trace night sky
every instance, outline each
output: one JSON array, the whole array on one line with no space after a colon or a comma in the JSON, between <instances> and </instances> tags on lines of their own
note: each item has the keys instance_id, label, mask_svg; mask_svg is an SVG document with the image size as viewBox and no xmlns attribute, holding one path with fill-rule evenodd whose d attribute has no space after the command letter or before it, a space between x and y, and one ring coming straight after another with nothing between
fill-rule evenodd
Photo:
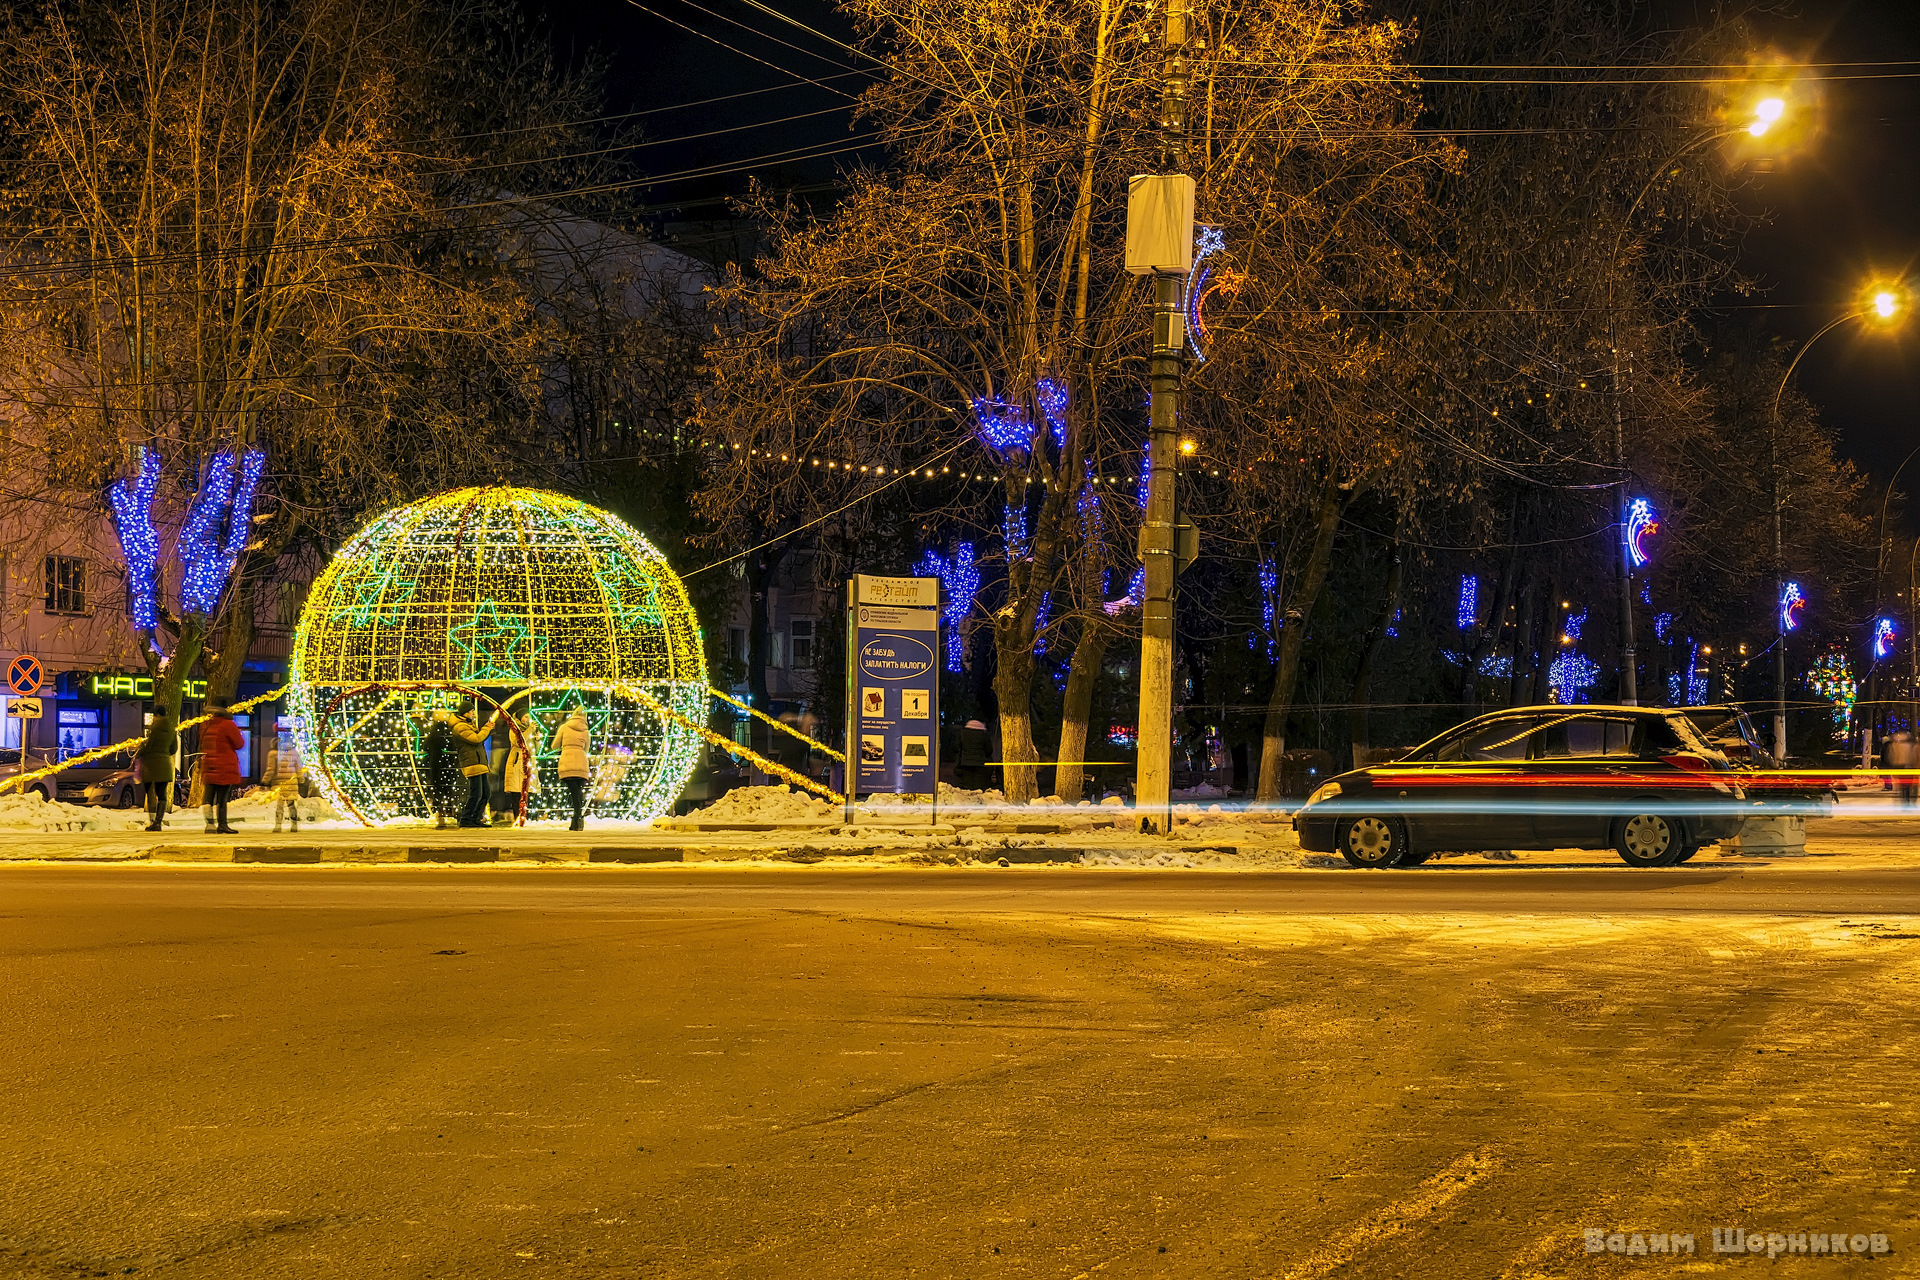
<instances>
[{"instance_id":1,"label":"night sky","mask_svg":"<svg viewBox=\"0 0 1920 1280\"><path fill-rule=\"evenodd\" d=\"M1759 307L1767 329L1796 344L1852 303L1869 275L1920 272L1920 0L1802 0L1792 16L1760 15L1753 20L1774 51L1795 62L1899 64L1825 69L1816 142L1751 182L1741 196L1749 211L1766 219L1746 240L1739 265L1763 290L1740 309ZM524 0L530 12L545 17L564 57L596 46L611 54L610 108L644 112L761 88L774 91L684 110L659 111L640 120L652 144L641 153L647 173L669 176L712 165L744 171L664 182L646 193L652 205L706 200L681 214L666 212L669 233L698 236L686 223L720 212L714 198L740 190L749 171L776 188L819 185L860 152L814 155L855 145L846 99L866 82L861 60L734 0L645 0L647 11L628 0ZM1822 339L1800 366L1797 383L1822 409L1845 454L1873 475L1876 490L1920 440L1920 321L1893 335L1848 325ZM780 0L771 6L832 36L850 38L850 27L823 0ZM1904 477L1903 489L1920 493L1920 459ZM737 47L737 54L677 26L676 22ZM792 83L788 71L820 79L825 87ZM756 127L691 139L744 124Z\"/></svg>"}]
</instances>

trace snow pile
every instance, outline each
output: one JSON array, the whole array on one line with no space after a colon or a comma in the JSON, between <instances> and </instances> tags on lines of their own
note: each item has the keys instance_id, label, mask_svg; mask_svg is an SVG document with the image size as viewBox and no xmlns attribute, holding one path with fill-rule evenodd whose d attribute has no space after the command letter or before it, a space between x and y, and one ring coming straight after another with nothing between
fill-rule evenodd
<instances>
[{"instance_id":1,"label":"snow pile","mask_svg":"<svg viewBox=\"0 0 1920 1280\"><path fill-rule=\"evenodd\" d=\"M229 821L240 819L252 824L259 823L272 826L275 794L271 788L257 787L229 803ZM341 816L325 799L315 797L296 800L299 819L302 823L313 823L339 821Z\"/></svg>"},{"instance_id":2,"label":"snow pile","mask_svg":"<svg viewBox=\"0 0 1920 1280\"><path fill-rule=\"evenodd\" d=\"M1193 801L1224 798L1231 792L1226 788L1203 783L1193 787L1173 789L1170 794L1172 800Z\"/></svg>"},{"instance_id":3,"label":"snow pile","mask_svg":"<svg viewBox=\"0 0 1920 1280\"><path fill-rule=\"evenodd\" d=\"M825 800L783 785L735 787L712 804L687 814L689 819L700 822L761 823L799 821L825 821L840 816L838 809Z\"/></svg>"},{"instance_id":4,"label":"snow pile","mask_svg":"<svg viewBox=\"0 0 1920 1280\"><path fill-rule=\"evenodd\" d=\"M993 808L1006 807L1007 802L1003 792L997 789L971 790L941 782L938 786L938 803L941 808ZM860 804L862 808L877 808L922 805L926 803L924 795L875 795L862 798Z\"/></svg>"},{"instance_id":5,"label":"snow pile","mask_svg":"<svg viewBox=\"0 0 1920 1280\"><path fill-rule=\"evenodd\" d=\"M0 796L0 829L42 831L124 831L140 828L148 820L141 810L117 810L45 800L36 794Z\"/></svg>"}]
</instances>

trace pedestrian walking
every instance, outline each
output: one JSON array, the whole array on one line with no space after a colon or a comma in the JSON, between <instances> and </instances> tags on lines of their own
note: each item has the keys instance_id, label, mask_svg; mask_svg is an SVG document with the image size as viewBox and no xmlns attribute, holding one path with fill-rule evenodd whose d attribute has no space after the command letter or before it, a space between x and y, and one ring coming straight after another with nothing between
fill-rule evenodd
<instances>
[{"instance_id":1,"label":"pedestrian walking","mask_svg":"<svg viewBox=\"0 0 1920 1280\"><path fill-rule=\"evenodd\" d=\"M291 832L298 832L300 817L297 805L305 777L304 762L290 732L277 735L275 744L269 751L261 782L274 790L273 830L276 834L281 832L283 819L289 821Z\"/></svg>"},{"instance_id":2,"label":"pedestrian walking","mask_svg":"<svg viewBox=\"0 0 1920 1280\"><path fill-rule=\"evenodd\" d=\"M466 779L468 788L465 804L460 814L459 824L462 828L486 826L489 767L485 747L497 717L489 719L484 726L478 725L476 709L468 706L450 725L455 738L461 773Z\"/></svg>"},{"instance_id":3,"label":"pedestrian walking","mask_svg":"<svg viewBox=\"0 0 1920 1280\"><path fill-rule=\"evenodd\" d=\"M962 788L985 791L988 778L987 764L990 751L990 740L986 725L978 719L971 719L961 728L956 776Z\"/></svg>"},{"instance_id":4,"label":"pedestrian walking","mask_svg":"<svg viewBox=\"0 0 1920 1280\"><path fill-rule=\"evenodd\" d=\"M583 710L577 707L555 733L554 743L559 753L558 774L568 793L572 814L571 831L583 831L586 787L590 774L590 737L587 719Z\"/></svg>"},{"instance_id":5,"label":"pedestrian walking","mask_svg":"<svg viewBox=\"0 0 1920 1280\"><path fill-rule=\"evenodd\" d=\"M1888 769L1892 771L1900 807L1913 808L1920 793L1920 777L1916 777L1916 769L1920 767L1920 743L1916 743L1913 734L1905 729L1895 733L1885 749L1885 759Z\"/></svg>"},{"instance_id":6,"label":"pedestrian walking","mask_svg":"<svg viewBox=\"0 0 1920 1280\"><path fill-rule=\"evenodd\" d=\"M450 718L444 710L437 710L429 719L422 736L422 758L428 801L437 829L443 829L458 813L465 796L465 781L460 770L457 743L451 727Z\"/></svg>"},{"instance_id":7,"label":"pedestrian walking","mask_svg":"<svg viewBox=\"0 0 1920 1280\"><path fill-rule=\"evenodd\" d=\"M214 698L209 701L211 720L200 730L201 776L204 786L202 810L206 833L239 834L228 824L228 805L233 789L245 780L239 764L239 753L245 746L244 736L234 722L225 699Z\"/></svg>"},{"instance_id":8,"label":"pedestrian walking","mask_svg":"<svg viewBox=\"0 0 1920 1280\"><path fill-rule=\"evenodd\" d=\"M151 816L146 831L160 831L171 803L175 772L175 757L178 745L178 733L164 707L158 707L154 712L145 738L136 752L136 770L142 786L145 806Z\"/></svg>"}]
</instances>

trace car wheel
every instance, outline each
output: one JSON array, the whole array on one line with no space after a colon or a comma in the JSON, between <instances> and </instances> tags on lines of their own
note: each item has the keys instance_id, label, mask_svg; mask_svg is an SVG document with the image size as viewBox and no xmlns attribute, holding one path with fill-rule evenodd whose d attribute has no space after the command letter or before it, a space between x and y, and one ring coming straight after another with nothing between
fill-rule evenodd
<instances>
[{"instance_id":1,"label":"car wheel","mask_svg":"<svg viewBox=\"0 0 1920 1280\"><path fill-rule=\"evenodd\" d=\"M1678 865L1686 862L1693 858L1704 846L1696 843L1687 846L1682 849L1678 856L1674 857L1669 865Z\"/></svg>"},{"instance_id":2,"label":"car wheel","mask_svg":"<svg viewBox=\"0 0 1920 1280\"><path fill-rule=\"evenodd\" d=\"M49 790L41 786L30 787L29 794L38 795L43 802L52 802L53 797Z\"/></svg>"},{"instance_id":3,"label":"car wheel","mask_svg":"<svg viewBox=\"0 0 1920 1280\"><path fill-rule=\"evenodd\" d=\"M123 788L119 794L118 807L122 809L129 809L135 806L135 791L131 788Z\"/></svg>"},{"instance_id":4,"label":"car wheel","mask_svg":"<svg viewBox=\"0 0 1920 1280\"><path fill-rule=\"evenodd\" d=\"M1399 818L1366 815L1344 821L1338 829L1337 843L1344 858L1355 868L1388 868L1398 865L1407 852L1408 846L1405 825Z\"/></svg>"},{"instance_id":5,"label":"car wheel","mask_svg":"<svg viewBox=\"0 0 1920 1280\"><path fill-rule=\"evenodd\" d=\"M1620 821L1615 830L1614 848L1621 858L1630 865L1638 867L1654 867L1670 865L1687 849L1684 830L1678 819L1651 812L1630 815Z\"/></svg>"},{"instance_id":6,"label":"car wheel","mask_svg":"<svg viewBox=\"0 0 1920 1280\"><path fill-rule=\"evenodd\" d=\"M1431 851L1417 852L1408 850L1403 853L1401 858L1396 865L1401 868L1409 868L1421 865L1428 861L1432 855Z\"/></svg>"}]
</instances>

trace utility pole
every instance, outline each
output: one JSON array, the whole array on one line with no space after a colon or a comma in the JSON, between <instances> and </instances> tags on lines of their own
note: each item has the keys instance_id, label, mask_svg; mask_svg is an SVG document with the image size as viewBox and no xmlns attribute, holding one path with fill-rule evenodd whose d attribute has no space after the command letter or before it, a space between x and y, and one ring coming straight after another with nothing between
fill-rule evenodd
<instances>
[{"instance_id":1,"label":"utility pole","mask_svg":"<svg viewBox=\"0 0 1920 1280\"><path fill-rule=\"evenodd\" d=\"M1166 833L1171 830L1170 785L1174 651L1174 589L1179 541L1176 483L1178 410L1186 345L1184 293L1193 253L1193 179L1187 175L1188 0L1170 0L1166 13L1164 77L1160 116L1160 174L1135 176L1129 183L1127 270L1136 274L1151 274L1154 282L1147 498L1138 548L1145 570L1142 610L1143 625L1134 804L1142 832Z\"/></svg>"},{"instance_id":2,"label":"utility pole","mask_svg":"<svg viewBox=\"0 0 1920 1280\"><path fill-rule=\"evenodd\" d=\"M1621 537L1616 548L1620 644L1619 698L1622 705L1637 705L1637 661L1631 575L1632 552L1625 536L1629 518L1628 479L1625 463L1620 355L1616 344L1613 354L1613 391L1615 465L1618 478L1616 489L1616 516Z\"/></svg>"}]
</instances>

